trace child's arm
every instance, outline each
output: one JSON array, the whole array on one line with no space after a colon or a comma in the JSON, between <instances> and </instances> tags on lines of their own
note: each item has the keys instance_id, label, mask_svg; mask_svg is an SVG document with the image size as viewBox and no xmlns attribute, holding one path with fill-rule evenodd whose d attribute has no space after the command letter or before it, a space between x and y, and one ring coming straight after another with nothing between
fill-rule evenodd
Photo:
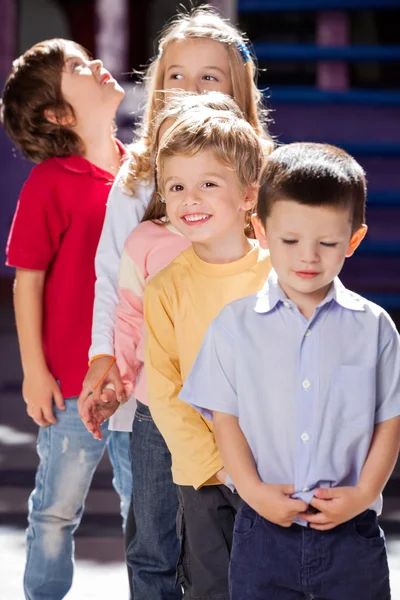
<instances>
[{"instance_id":1,"label":"child's arm","mask_svg":"<svg viewBox=\"0 0 400 600\"><path fill-rule=\"evenodd\" d=\"M135 198L125 194L121 183L129 166L126 162L122 167L111 189L108 201L105 219L95 259L96 274L95 295L92 330L92 343L89 353L90 358L98 356L91 364L84 381L82 391L78 400L81 417L84 403L93 391L96 400L100 398L103 385L97 386L109 363L109 356L114 356L114 331L118 298L118 273L119 263L124 244L130 233L141 221L152 192L152 185L138 184ZM102 380L104 384L113 383L119 400L125 400L124 390L117 365L113 364Z\"/></svg>"},{"instance_id":2,"label":"child's arm","mask_svg":"<svg viewBox=\"0 0 400 600\"><path fill-rule=\"evenodd\" d=\"M134 390L137 376L142 366L142 362L137 358L137 347L143 336L143 298L145 282L145 275L143 245L135 243L135 234L133 231L128 239L121 256L118 279L119 283L119 300L116 311L115 334L115 354L120 375L128 399ZM111 389L104 390L99 398L92 394L85 402L81 410L81 417L90 432L98 439L102 439L101 424L115 413L120 405L115 392Z\"/></svg>"},{"instance_id":3,"label":"child's arm","mask_svg":"<svg viewBox=\"0 0 400 600\"><path fill-rule=\"evenodd\" d=\"M151 415L164 438L173 458L174 474L179 473L179 478L197 489L207 482L219 483L215 476L223 467L213 434L206 422L196 410L178 398L182 385L179 356L175 335L173 315L170 301L162 285L161 279L157 278L157 287L154 280L147 285L144 298L144 311L146 328L145 337L145 367L149 392Z\"/></svg>"},{"instance_id":4,"label":"child's arm","mask_svg":"<svg viewBox=\"0 0 400 600\"><path fill-rule=\"evenodd\" d=\"M240 427L236 416L221 412L213 411L213 416L216 440L226 470L229 474L241 498L263 517L276 524L286 527L290 526L299 513L307 510L307 505L304 501L290 497L294 492L294 484L265 484L260 480L250 447Z\"/></svg>"},{"instance_id":5,"label":"child's arm","mask_svg":"<svg viewBox=\"0 0 400 600\"><path fill-rule=\"evenodd\" d=\"M53 399L59 409L65 409L64 401L59 386L49 371L45 359L42 342L42 312L45 271L22 269L17 269L14 290L14 305L18 337L24 377L22 392L27 406L27 412L38 425L44 426L57 423L52 407Z\"/></svg>"}]
</instances>

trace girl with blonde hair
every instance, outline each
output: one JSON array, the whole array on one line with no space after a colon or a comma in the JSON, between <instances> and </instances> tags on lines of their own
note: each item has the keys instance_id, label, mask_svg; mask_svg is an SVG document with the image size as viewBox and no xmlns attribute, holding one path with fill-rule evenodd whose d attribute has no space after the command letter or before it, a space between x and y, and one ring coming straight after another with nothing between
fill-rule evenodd
<instances>
[{"instance_id":1,"label":"girl with blonde hair","mask_svg":"<svg viewBox=\"0 0 400 600\"><path fill-rule=\"evenodd\" d=\"M180 90L201 94L217 90L232 97L247 120L262 140L267 155L274 145L264 128L265 116L261 103L261 95L255 83L256 67L248 48L247 39L233 26L208 7L202 7L179 16L165 28L159 43L159 51L149 68L145 77L148 94L147 104L137 137L129 148L132 158L121 170L111 191L104 225L96 257L96 290L94 308L90 365L79 400L80 412L84 420L101 397L108 400L107 392L103 391L107 384L113 384L118 401L123 401L128 397L115 360L114 333L118 300L118 267L124 244L129 234L141 221L154 195L154 151L155 123L170 94ZM136 600L178 599L182 595L179 587L174 589L175 571L179 550L173 524L177 509L177 500L170 473L170 456L147 408L146 414L141 411L135 418L131 449L132 462L134 515L138 526L142 522L148 524L145 531L137 530L128 550L127 559L131 567ZM110 429L131 431L136 402L132 397L110 420ZM168 478L170 488L166 485L162 496L154 494L154 488L145 485L146 475L156 465ZM146 421L158 441L148 449L143 425ZM137 459L141 453L147 457L148 461Z\"/></svg>"}]
</instances>

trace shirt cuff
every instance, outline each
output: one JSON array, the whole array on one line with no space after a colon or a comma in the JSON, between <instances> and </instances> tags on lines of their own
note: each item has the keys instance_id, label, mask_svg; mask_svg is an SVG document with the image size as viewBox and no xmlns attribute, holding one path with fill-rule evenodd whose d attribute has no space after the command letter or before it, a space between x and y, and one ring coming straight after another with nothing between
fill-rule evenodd
<instances>
[{"instance_id":1,"label":"shirt cuff","mask_svg":"<svg viewBox=\"0 0 400 600\"><path fill-rule=\"evenodd\" d=\"M112 344L103 343L101 344L92 344L92 345L89 350L89 360L93 357L99 355L103 355L101 354L107 355L114 356L114 348Z\"/></svg>"}]
</instances>

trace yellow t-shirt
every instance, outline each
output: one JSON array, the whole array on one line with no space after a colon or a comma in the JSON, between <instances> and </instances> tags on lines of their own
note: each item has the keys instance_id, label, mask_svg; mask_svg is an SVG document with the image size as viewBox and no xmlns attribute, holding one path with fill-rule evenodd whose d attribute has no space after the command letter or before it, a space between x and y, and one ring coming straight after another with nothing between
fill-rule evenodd
<instances>
[{"instance_id":1,"label":"yellow t-shirt","mask_svg":"<svg viewBox=\"0 0 400 600\"><path fill-rule=\"evenodd\" d=\"M206 484L219 484L215 475L223 466L215 441L212 424L193 408L178 398L182 386L191 369L209 325L225 305L234 300L257 292L263 287L271 267L268 253L255 242L249 253L239 260L225 264L212 264L202 261L191 247L180 254L171 264L156 275L146 286L144 301L144 311L146 326L145 351L145 365L151 413L155 422L166 442L172 456L172 470L174 482L180 485L190 485L197 489Z\"/></svg>"}]
</instances>

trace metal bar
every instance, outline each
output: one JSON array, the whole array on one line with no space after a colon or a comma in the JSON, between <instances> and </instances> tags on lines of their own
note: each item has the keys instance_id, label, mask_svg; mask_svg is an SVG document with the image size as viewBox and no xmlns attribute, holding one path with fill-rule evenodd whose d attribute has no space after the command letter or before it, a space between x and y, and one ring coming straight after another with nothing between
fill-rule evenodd
<instances>
[{"instance_id":1,"label":"metal bar","mask_svg":"<svg viewBox=\"0 0 400 600\"><path fill-rule=\"evenodd\" d=\"M311 44L274 44L259 42L254 44L254 49L257 56L258 60L291 61L370 61L374 60L387 61L400 61L400 46L381 46L357 45L338 47L331 47L319 46Z\"/></svg>"}]
</instances>

